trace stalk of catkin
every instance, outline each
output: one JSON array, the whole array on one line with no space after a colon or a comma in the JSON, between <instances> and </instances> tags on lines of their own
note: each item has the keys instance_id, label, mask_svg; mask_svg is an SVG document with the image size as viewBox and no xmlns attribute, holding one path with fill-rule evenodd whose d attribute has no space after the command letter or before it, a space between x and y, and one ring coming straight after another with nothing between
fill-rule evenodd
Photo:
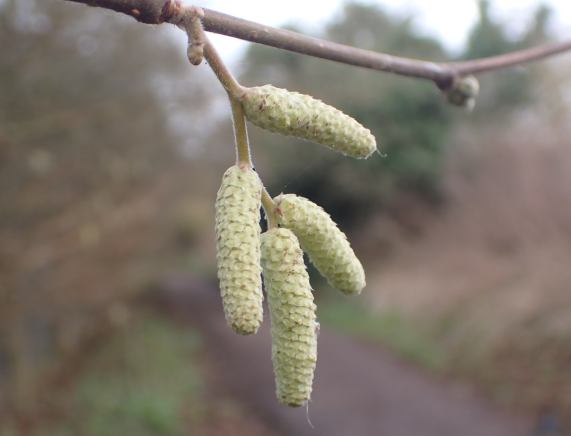
<instances>
[{"instance_id":1,"label":"stalk of catkin","mask_svg":"<svg viewBox=\"0 0 571 436\"><path fill-rule=\"evenodd\" d=\"M263 316L262 302L260 254L260 228L259 224L262 184L256 172L248 167L232 166L225 173L216 200L216 224L218 276L225 316L229 325L239 334L254 334L261 324Z\"/></svg>"},{"instance_id":2,"label":"stalk of catkin","mask_svg":"<svg viewBox=\"0 0 571 436\"><path fill-rule=\"evenodd\" d=\"M364 269L355 254L345 235L327 213L319 206L307 199L291 194L282 194L275 198L278 220L280 225L291 230L299 239L302 249L307 253L310 260L321 274L327 279L331 286L346 294L359 294L366 285Z\"/></svg>"},{"instance_id":3,"label":"stalk of catkin","mask_svg":"<svg viewBox=\"0 0 571 436\"><path fill-rule=\"evenodd\" d=\"M241 99L246 117L254 124L264 129L286 135L296 136L328 147L345 155L357 158L367 158L377 149L375 137L364 127L355 120L337 109L309 96L268 85L258 87L248 88L244 93Z\"/></svg>"},{"instance_id":4,"label":"stalk of catkin","mask_svg":"<svg viewBox=\"0 0 571 436\"><path fill-rule=\"evenodd\" d=\"M290 230L282 228L273 228L262 234L262 266L270 313L272 342L272 358L276 383L276 393L279 401L289 406L296 407L305 404L310 398L317 355L317 326L314 301L307 271L303 259L303 255L297 239Z\"/></svg>"}]
</instances>

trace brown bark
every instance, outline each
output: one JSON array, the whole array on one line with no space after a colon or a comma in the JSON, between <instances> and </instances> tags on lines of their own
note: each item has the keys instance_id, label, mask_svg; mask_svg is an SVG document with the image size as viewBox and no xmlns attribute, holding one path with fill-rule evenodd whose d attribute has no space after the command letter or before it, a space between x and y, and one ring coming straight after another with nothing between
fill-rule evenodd
<instances>
[{"instance_id":1,"label":"brown bark","mask_svg":"<svg viewBox=\"0 0 571 436\"><path fill-rule=\"evenodd\" d=\"M85 4L90 6L106 8L129 15L142 23L151 24L159 24L163 22L168 21L172 13L171 10L175 2L171 0L67 0L73 2Z\"/></svg>"}]
</instances>

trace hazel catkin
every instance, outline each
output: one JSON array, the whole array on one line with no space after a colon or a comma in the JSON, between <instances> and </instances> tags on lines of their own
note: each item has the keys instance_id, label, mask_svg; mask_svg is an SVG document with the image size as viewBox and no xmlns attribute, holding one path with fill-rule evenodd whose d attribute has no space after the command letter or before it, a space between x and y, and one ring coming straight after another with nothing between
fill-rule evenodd
<instances>
[{"instance_id":1,"label":"hazel catkin","mask_svg":"<svg viewBox=\"0 0 571 436\"><path fill-rule=\"evenodd\" d=\"M261 246L263 273L270 313L272 342L272 358L276 383L276 394L281 403L294 407L303 405L310 398L317 356L316 309L302 252L297 239L290 230L283 228L273 228L263 234Z\"/></svg>"},{"instance_id":2,"label":"hazel catkin","mask_svg":"<svg viewBox=\"0 0 571 436\"><path fill-rule=\"evenodd\" d=\"M245 114L249 121L261 128L285 135L296 136L328 147L345 155L357 158L367 158L377 149L375 137L364 127L351 117L313 97L268 85L246 89L241 98Z\"/></svg>"},{"instance_id":3,"label":"hazel catkin","mask_svg":"<svg viewBox=\"0 0 571 436\"><path fill-rule=\"evenodd\" d=\"M262 302L260 254L260 228L259 224L262 184L256 172L248 167L236 166L231 167L225 172L216 199L216 236L218 275L225 317L229 325L239 334L251 334L256 332L261 324L263 316Z\"/></svg>"},{"instance_id":4,"label":"hazel catkin","mask_svg":"<svg viewBox=\"0 0 571 436\"><path fill-rule=\"evenodd\" d=\"M321 274L327 279L331 286L348 295L360 293L366 284L364 269L355 254L345 235L327 213L319 206L307 199L291 194L282 194L275 198L278 220L280 225L289 229L295 234L299 241L303 250L307 253L310 260Z\"/></svg>"}]
</instances>

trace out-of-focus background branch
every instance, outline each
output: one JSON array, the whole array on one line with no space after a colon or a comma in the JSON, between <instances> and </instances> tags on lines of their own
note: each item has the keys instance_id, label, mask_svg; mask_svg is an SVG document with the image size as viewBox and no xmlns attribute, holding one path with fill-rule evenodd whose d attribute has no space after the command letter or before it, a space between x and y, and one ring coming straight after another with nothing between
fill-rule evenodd
<instances>
[{"instance_id":1,"label":"out-of-focus background branch","mask_svg":"<svg viewBox=\"0 0 571 436\"><path fill-rule=\"evenodd\" d=\"M234 160L229 108L222 90L206 66L195 68L187 64L185 36L174 28L145 26L118 14L57 1L0 0L0 40L4 42L0 64L0 435L133 434L141 435L300 434L308 430L304 413L286 413L274 402L268 344L257 346L268 337L226 337L214 274L213 201L222 173ZM522 423L539 431L561 428L571 419L570 358L571 305L569 261L571 254L571 163L568 59L562 57L528 67L482 76L482 91L476 109L470 115L447 107L434 87L260 46L235 56L233 67L245 85L272 84L313 95L349 113L373 131L387 157L355 162L313 145L251 129L255 164L271 193L296 192L324 206L350 235L368 273L368 286L359 299L338 299L315 273L312 278L323 329L314 400L309 411L317 434L401 434L413 412L418 426L405 434L429 436L428 419L438 435L495 434L487 429ZM331 19L311 31L328 39L377 51L440 60L488 56L550 41L550 12L545 6L530 10L520 32L514 33L490 3L481 0L479 14L461 51L452 56L440 40L419 29L413 18L386 12L380 4L347 4ZM399 395L384 398L411 379L420 381L410 395L422 403L401 405L408 419L397 421ZM450 392L448 380L462 380L484 398L484 407L463 390ZM359 388L352 397L342 384L345 378ZM531 434L505 430L497 434Z\"/></svg>"}]
</instances>

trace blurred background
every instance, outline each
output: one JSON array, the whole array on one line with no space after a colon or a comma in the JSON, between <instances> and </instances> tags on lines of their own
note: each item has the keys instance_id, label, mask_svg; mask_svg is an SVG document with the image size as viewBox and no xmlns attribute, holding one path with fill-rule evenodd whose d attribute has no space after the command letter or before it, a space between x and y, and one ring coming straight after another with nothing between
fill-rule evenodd
<instances>
[{"instance_id":1,"label":"blurred background","mask_svg":"<svg viewBox=\"0 0 571 436\"><path fill-rule=\"evenodd\" d=\"M206 65L191 67L186 59L186 36L171 26L145 26L119 14L56 0L0 0L0 429L0 435L391 435L564 435L571 420L571 81L569 56L481 76L482 93L472 114L449 106L431 83L363 70L216 36L213 40L245 86L272 84L315 96L347 112L373 131L384 155L357 162L315 145L250 128L256 168L273 196L287 191L308 197L325 208L346 231L367 272L368 286L359 298L340 297L310 268L322 329L314 395L308 409L288 410L275 401L267 323L257 337L237 337L225 326L215 278L214 201L222 173L234 160L230 115L224 92ZM571 14L569 2L510 1L402 2L383 0L364 2L291 2L268 6L267 2L202 2L202 6L368 49L438 61L484 57L567 37Z\"/></svg>"}]
</instances>

